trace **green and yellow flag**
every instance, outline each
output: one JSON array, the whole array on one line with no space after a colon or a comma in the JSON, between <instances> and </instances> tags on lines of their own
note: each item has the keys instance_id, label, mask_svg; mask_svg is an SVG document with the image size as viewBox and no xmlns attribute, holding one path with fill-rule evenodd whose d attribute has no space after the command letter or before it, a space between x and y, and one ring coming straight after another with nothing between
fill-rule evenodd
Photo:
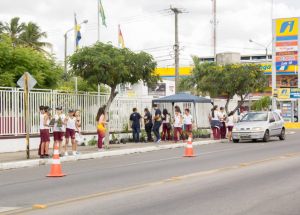
<instances>
[{"instance_id":1,"label":"green and yellow flag","mask_svg":"<svg viewBox=\"0 0 300 215\"><path fill-rule=\"evenodd\" d=\"M103 25L106 27L107 27L106 24L106 19L104 10L101 0L98 0L98 12L99 12L101 16L102 24Z\"/></svg>"}]
</instances>

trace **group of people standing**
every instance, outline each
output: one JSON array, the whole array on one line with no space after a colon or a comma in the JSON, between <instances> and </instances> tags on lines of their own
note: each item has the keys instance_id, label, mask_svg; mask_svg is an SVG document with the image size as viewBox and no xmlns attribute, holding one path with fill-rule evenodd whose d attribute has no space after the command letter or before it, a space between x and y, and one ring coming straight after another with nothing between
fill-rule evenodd
<instances>
[{"instance_id":1,"label":"group of people standing","mask_svg":"<svg viewBox=\"0 0 300 215\"><path fill-rule=\"evenodd\" d=\"M147 134L147 142L153 142L152 131L156 139L155 140L157 143L168 140L169 141L174 139L175 143L181 139L184 140L186 135L190 135L192 131L193 119L189 109L185 109L184 114L183 114L178 106L175 106L175 110L173 119L167 109L160 110L156 104L153 105L154 112L153 117L148 108L144 108L144 116L137 112L137 108L133 108L133 112L129 118L131 125L133 138L134 142L139 142L140 140L141 125L142 119L144 120L145 130ZM171 132L173 128L173 139L171 136ZM162 132L160 132L162 126Z\"/></svg>"},{"instance_id":2,"label":"group of people standing","mask_svg":"<svg viewBox=\"0 0 300 215\"><path fill-rule=\"evenodd\" d=\"M232 111L227 115L224 107L219 108L216 104L211 110L211 112L209 115L209 119L213 135L213 138L216 140L229 138L228 139L230 142L232 139L232 130L236 121L236 119L234 115L234 112Z\"/></svg>"},{"instance_id":3,"label":"group of people standing","mask_svg":"<svg viewBox=\"0 0 300 215\"><path fill-rule=\"evenodd\" d=\"M78 110L70 109L67 115L64 114L61 106L55 107L55 113L52 117L51 108L47 106L39 106L40 116L40 137L41 139L39 149L39 154L41 158L48 158L49 156L50 132L50 128L53 128L53 132L54 144L58 144L60 156L68 156L68 145L71 138L72 150L72 155L78 155L77 148L77 144L75 140L76 134L80 134L81 122L80 111ZM62 151L62 144L65 137L64 149Z\"/></svg>"}]
</instances>

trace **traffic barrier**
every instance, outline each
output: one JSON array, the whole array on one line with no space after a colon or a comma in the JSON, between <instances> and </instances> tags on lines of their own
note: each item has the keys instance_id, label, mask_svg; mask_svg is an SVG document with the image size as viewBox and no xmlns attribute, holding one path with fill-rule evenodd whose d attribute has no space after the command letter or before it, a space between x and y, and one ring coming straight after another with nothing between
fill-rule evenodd
<instances>
[{"instance_id":1,"label":"traffic barrier","mask_svg":"<svg viewBox=\"0 0 300 215\"><path fill-rule=\"evenodd\" d=\"M49 177L62 177L66 175L62 172L62 169L59 155L59 151L58 144L54 144L54 150L52 162L51 167L50 173L46 176Z\"/></svg>"},{"instance_id":2,"label":"traffic barrier","mask_svg":"<svg viewBox=\"0 0 300 215\"><path fill-rule=\"evenodd\" d=\"M188 141L185 147L185 150L184 157L195 157L192 143L192 135L189 135Z\"/></svg>"}]
</instances>

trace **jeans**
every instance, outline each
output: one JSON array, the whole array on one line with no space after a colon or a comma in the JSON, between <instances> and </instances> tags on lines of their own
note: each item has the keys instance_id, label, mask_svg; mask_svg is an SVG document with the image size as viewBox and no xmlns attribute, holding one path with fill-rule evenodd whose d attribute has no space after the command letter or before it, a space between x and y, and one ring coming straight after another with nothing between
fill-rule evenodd
<instances>
[{"instance_id":1,"label":"jeans","mask_svg":"<svg viewBox=\"0 0 300 215\"><path fill-rule=\"evenodd\" d=\"M132 129L133 137L133 141L137 143L138 141L139 143L140 138L139 137L140 131L140 127L138 126L133 126Z\"/></svg>"},{"instance_id":2,"label":"jeans","mask_svg":"<svg viewBox=\"0 0 300 215\"><path fill-rule=\"evenodd\" d=\"M155 123L154 121L153 130L154 134L156 137L156 141L160 140L160 132L159 132L161 124L162 124L161 121L156 121Z\"/></svg>"},{"instance_id":3,"label":"jeans","mask_svg":"<svg viewBox=\"0 0 300 215\"><path fill-rule=\"evenodd\" d=\"M145 130L147 134L147 140L149 141L153 141L151 131L152 133L152 129L153 125L152 123L149 123L145 124Z\"/></svg>"}]
</instances>

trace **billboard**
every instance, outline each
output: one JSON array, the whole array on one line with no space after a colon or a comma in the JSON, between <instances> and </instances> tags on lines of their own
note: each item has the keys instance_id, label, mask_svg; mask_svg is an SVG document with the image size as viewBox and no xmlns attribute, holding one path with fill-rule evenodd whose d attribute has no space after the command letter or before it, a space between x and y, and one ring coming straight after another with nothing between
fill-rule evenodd
<instances>
[{"instance_id":1,"label":"billboard","mask_svg":"<svg viewBox=\"0 0 300 215\"><path fill-rule=\"evenodd\" d=\"M274 50L275 62L274 66L276 67L276 73L283 74L287 73L286 75L291 73L295 73L294 74L298 72L298 59L299 45L298 41L299 31L299 18L285 18L281 19L275 19L275 39Z\"/></svg>"},{"instance_id":2,"label":"billboard","mask_svg":"<svg viewBox=\"0 0 300 215\"><path fill-rule=\"evenodd\" d=\"M151 96L166 96L166 83L159 83L155 85L156 86L150 87L148 89L148 95Z\"/></svg>"},{"instance_id":3,"label":"billboard","mask_svg":"<svg viewBox=\"0 0 300 215\"><path fill-rule=\"evenodd\" d=\"M273 96L278 98L279 99L300 99L300 89L298 88L276 88L278 89L274 89L273 94Z\"/></svg>"}]
</instances>

